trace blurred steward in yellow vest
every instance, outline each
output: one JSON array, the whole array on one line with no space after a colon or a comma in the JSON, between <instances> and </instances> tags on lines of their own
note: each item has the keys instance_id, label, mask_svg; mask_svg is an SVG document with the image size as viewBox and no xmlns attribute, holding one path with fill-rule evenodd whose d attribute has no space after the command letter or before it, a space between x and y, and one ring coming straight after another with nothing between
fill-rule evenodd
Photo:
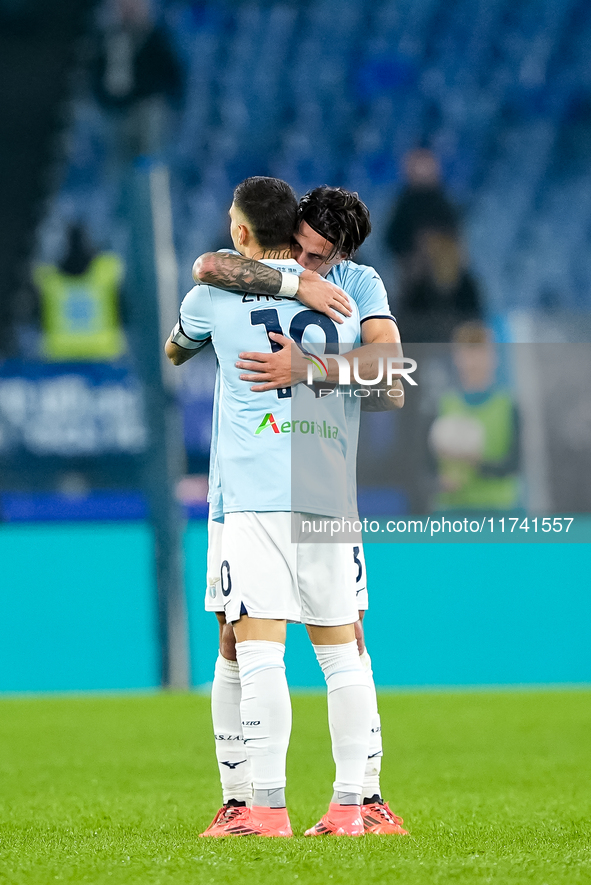
<instances>
[{"instance_id":1,"label":"blurred steward in yellow vest","mask_svg":"<svg viewBox=\"0 0 591 885\"><path fill-rule=\"evenodd\" d=\"M40 295L44 354L49 359L59 361L109 361L117 358L125 351L125 339L119 316L119 291L123 275L123 262L113 253L95 253L89 244L82 224L70 226L65 257L58 265L39 265L34 272L34 280Z\"/></svg>"},{"instance_id":2,"label":"blurred steward in yellow vest","mask_svg":"<svg viewBox=\"0 0 591 885\"><path fill-rule=\"evenodd\" d=\"M519 419L513 397L509 391L498 386L495 381L497 358L489 331L481 322L472 321L459 325L453 335L452 354L461 387L444 393L439 404L439 416L430 429L429 444L437 458L439 490L435 503L436 509L512 510L520 505L519 460Z\"/></svg>"}]
</instances>

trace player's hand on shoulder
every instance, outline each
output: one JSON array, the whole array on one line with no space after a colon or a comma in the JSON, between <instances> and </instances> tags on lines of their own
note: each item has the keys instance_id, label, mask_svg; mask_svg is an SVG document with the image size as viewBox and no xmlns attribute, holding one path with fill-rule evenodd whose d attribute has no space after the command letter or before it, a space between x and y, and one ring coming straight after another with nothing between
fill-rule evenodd
<instances>
[{"instance_id":1,"label":"player's hand on shoulder","mask_svg":"<svg viewBox=\"0 0 591 885\"><path fill-rule=\"evenodd\" d=\"M261 392L293 386L305 380L307 372L307 364L300 349L292 339L278 333L270 332L268 337L281 346L281 350L273 353L244 352L239 354L239 359L236 363L237 368L244 370L240 377L242 381L254 383L250 390L257 392Z\"/></svg>"},{"instance_id":2,"label":"player's hand on shoulder","mask_svg":"<svg viewBox=\"0 0 591 885\"><path fill-rule=\"evenodd\" d=\"M333 283L325 279L315 272L305 269L299 277L299 285L296 297L306 306L321 313L325 314L338 323L343 323L343 317L351 316L352 312L349 298L344 291Z\"/></svg>"}]
</instances>

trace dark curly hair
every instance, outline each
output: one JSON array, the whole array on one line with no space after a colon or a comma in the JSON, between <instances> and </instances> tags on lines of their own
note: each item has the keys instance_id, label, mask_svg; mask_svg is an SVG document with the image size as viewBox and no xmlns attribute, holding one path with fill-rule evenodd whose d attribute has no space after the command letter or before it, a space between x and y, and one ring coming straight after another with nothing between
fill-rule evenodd
<instances>
[{"instance_id":1,"label":"dark curly hair","mask_svg":"<svg viewBox=\"0 0 591 885\"><path fill-rule=\"evenodd\" d=\"M298 211L298 226L303 220L316 232L328 240L334 247L329 257L334 258L337 254L344 253L350 259L372 231L368 207L360 200L357 193L350 192L342 188L323 185L312 190L305 194L300 201Z\"/></svg>"},{"instance_id":2,"label":"dark curly hair","mask_svg":"<svg viewBox=\"0 0 591 885\"><path fill-rule=\"evenodd\" d=\"M251 223L258 242L263 248L271 248L278 245L287 244L291 241L296 222L298 207L296 195L292 188L282 180L270 177L254 176L244 180L235 189L233 199L235 204Z\"/></svg>"}]
</instances>

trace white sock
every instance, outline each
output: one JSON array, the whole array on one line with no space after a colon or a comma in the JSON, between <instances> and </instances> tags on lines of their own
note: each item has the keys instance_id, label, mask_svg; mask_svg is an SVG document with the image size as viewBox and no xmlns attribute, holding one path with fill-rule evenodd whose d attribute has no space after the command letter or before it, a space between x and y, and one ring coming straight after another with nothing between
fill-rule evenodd
<instances>
[{"instance_id":1,"label":"white sock","mask_svg":"<svg viewBox=\"0 0 591 885\"><path fill-rule=\"evenodd\" d=\"M381 797L380 776L383 753L381 731L381 723L377 703L377 698L370 657L366 649L360 656L360 661L366 675L370 689L371 705L372 710L369 746L363 785L363 798L371 798L376 794Z\"/></svg>"},{"instance_id":2,"label":"white sock","mask_svg":"<svg viewBox=\"0 0 591 885\"><path fill-rule=\"evenodd\" d=\"M361 665L356 640L345 644L326 646L313 646L327 683L329 724L336 770L333 801L338 803L340 794L353 794L359 805L362 790L364 770L367 761L371 718L371 698L366 674ZM349 797L346 804L351 804Z\"/></svg>"},{"instance_id":3,"label":"white sock","mask_svg":"<svg viewBox=\"0 0 591 885\"><path fill-rule=\"evenodd\" d=\"M273 791L285 788L286 780L285 774L286 758L291 729L291 705L285 672L284 658L285 646L280 643L258 640L237 643L236 648L242 688L241 710L242 728L247 754L250 762L256 801L276 808L276 793L274 802L265 800L264 796L272 797Z\"/></svg>"},{"instance_id":4,"label":"white sock","mask_svg":"<svg viewBox=\"0 0 591 885\"><path fill-rule=\"evenodd\" d=\"M250 764L247 757L243 739L240 709L241 689L238 663L225 659L220 653L216 662L211 698L212 719L215 739L216 753L219 769L224 805L230 800L243 801L250 805L252 797L252 790Z\"/></svg>"}]
</instances>

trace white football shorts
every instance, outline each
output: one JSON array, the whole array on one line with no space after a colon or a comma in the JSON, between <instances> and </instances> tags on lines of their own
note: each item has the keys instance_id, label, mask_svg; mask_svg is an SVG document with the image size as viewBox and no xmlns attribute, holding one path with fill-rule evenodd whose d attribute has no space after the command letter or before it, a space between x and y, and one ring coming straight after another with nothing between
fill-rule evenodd
<instances>
[{"instance_id":1,"label":"white football shorts","mask_svg":"<svg viewBox=\"0 0 591 885\"><path fill-rule=\"evenodd\" d=\"M355 573L351 565L351 546L340 544L300 544L292 542L292 514L288 512L241 512L226 514L222 538L221 592L225 602L226 621L235 622L244 614L263 619L283 619L318 626L337 626L352 623L358 620Z\"/></svg>"},{"instance_id":2,"label":"white football shorts","mask_svg":"<svg viewBox=\"0 0 591 885\"><path fill-rule=\"evenodd\" d=\"M220 520L214 520L210 517L208 521L208 535L207 568L205 600L205 610L213 612L224 612L225 599L222 593L221 583L222 539L224 522ZM363 544L352 545L351 560L355 584L357 611L365 611L369 608L366 569Z\"/></svg>"},{"instance_id":3,"label":"white football shorts","mask_svg":"<svg viewBox=\"0 0 591 885\"><path fill-rule=\"evenodd\" d=\"M222 557L221 552L224 521L213 520L210 515L208 522L208 540L206 586L205 599L205 611L224 612L224 598L221 591L221 567Z\"/></svg>"}]
</instances>

